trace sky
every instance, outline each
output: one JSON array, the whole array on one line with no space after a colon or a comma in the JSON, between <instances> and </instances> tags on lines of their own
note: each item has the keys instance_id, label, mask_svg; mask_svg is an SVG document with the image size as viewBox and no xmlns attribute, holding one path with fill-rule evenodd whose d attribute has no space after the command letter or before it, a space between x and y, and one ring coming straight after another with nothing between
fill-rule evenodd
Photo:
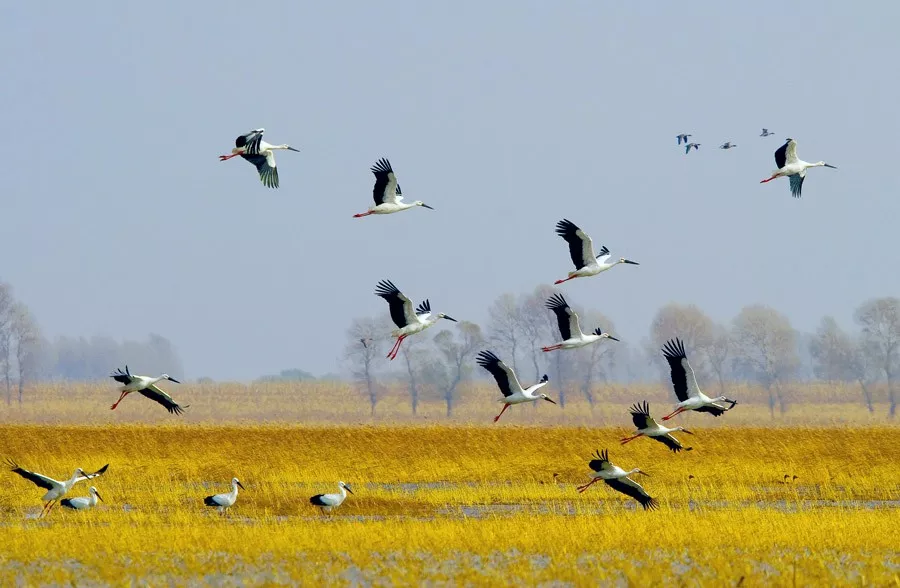
<instances>
[{"instance_id":1,"label":"sky","mask_svg":"<svg viewBox=\"0 0 900 588\"><path fill-rule=\"evenodd\" d=\"M785 313L797 329L812 330L826 313L850 327L853 309L867 298L900 294L897 221L900 215L900 181L895 173L900 85L894 73L900 49L900 4L886 2L864 11L849 3L771 2L602 3L593 1L399 2L162 2L14 3L4 7L0 33L4 78L2 96L0 276L31 309L47 337L100 335L141 340L152 331L172 340L183 360L187 377L246 380L294 366L318 374L337 371L350 320L385 312L386 304L372 293L379 279L391 279L409 296L460 319L487 324L487 306L502 293L528 293L572 270L565 243L553 232L556 221L568 217L614 253L641 262L560 287L571 302L600 310L612 318L622 339L640 342L659 307L669 302L695 303L717 320L728 321L746 304L765 303ZM281 188L267 190L247 161L218 162L238 135L260 126L270 144L291 143L301 153L278 152ZM371 205L372 164L383 155L392 162L407 200L422 200L434 207L380 217L350 218ZM786 179L759 185L775 168L772 154L787 136L797 140L800 159L829 162L840 169L811 169L801 199L791 199ZM701 151L685 156L674 135L691 132ZM728 139L739 146L727 152L715 147ZM761 126L776 134L760 139Z\"/></svg>"}]
</instances>

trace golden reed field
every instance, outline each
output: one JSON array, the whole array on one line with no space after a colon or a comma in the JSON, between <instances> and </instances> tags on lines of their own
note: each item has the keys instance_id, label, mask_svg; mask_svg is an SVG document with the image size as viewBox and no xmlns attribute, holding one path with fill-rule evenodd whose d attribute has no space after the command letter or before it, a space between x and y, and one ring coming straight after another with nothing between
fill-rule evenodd
<instances>
[{"instance_id":1,"label":"golden reed field","mask_svg":"<svg viewBox=\"0 0 900 588\"><path fill-rule=\"evenodd\" d=\"M108 385L30 389L22 407L0 405L0 456L56 478L68 477L76 466L94 470L109 462L109 472L93 481L106 501L87 513L56 509L40 520L42 490L11 473L4 473L0 490L0 585L82 584L337 585L505 585L516 584L748 586L847 585L900 586L900 481L898 428L888 422L883 403L871 417L852 391L812 385L794 389L786 413L771 420L762 390L729 389L743 403L720 419L693 413L679 422L697 433L683 438L695 450L674 455L659 443L643 438L621 447L618 440L633 428L625 408L630 401L647 398L655 415L672 406L661 387L617 387L598 394L594 409L573 397L567 408L513 406L496 425L490 421L499 409L492 389L478 385L465 393L453 419L446 419L442 402L429 400L414 419L400 390L390 390L372 418L367 401L348 385L271 384L258 387L226 385L168 387L178 401L192 405L183 417L172 417L144 397L130 395L115 412L107 409L118 394ZM588 481L590 453L606 447L613 462L627 469L640 467L652 475L638 480L661 505L657 511L644 511L600 482L581 495L575 486ZM334 513L321 513L307 502L312 494L336 491L337 480L347 481L355 493ZM205 495L226 491L233 475L247 488L225 516L203 506ZM86 496L89 483L81 483L69 496Z\"/></svg>"}]
</instances>

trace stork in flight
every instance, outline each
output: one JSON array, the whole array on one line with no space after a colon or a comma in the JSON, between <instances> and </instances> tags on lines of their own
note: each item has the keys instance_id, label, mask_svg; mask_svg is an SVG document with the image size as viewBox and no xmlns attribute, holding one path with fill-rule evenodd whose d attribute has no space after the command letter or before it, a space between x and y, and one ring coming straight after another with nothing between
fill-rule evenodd
<instances>
[{"instance_id":1,"label":"stork in flight","mask_svg":"<svg viewBox=\"0 0 900 588\"><path fill-rule=\"evenodd\" d=\"M692 147L693 147L696 152L702 144L696 143L688 143L685 148L685 154L689 153Z\"/></svg>"},{"instance_id":2,"label":"stork in flight","mask_svg":"<svg viewBox=\"0 0 900 588\"><path fill-rule=\"evenodd\" d=\"M455 319L443 313L432 315L430 303L427 299L414 309L412 301L408 298L389 280L381 280L376 287L375 294L388 302L391 317L397 328L391 333L391 337L396 337L396 342L387 357L392 360L396 357L402 342L408 336L423 331L441 319L446 319L457 323Z\"/></svg>"},{"instance_id":3,"label":"stork in flight","mask_svg":"<svg viewBox=\"0 0 900 588\"><path fill-rule=\"evenodd\" d=\"M354 219L374 214L391 214L419 206L433 210L433 208L420 200L410 203L404 203L401 190L394 172L390 163L385 157L376 162L371 169L376 179L373 190L375 204L369 208L367 212L355 214Z\"/></svg>"},{"instance_id":4,"label":"stork in flight","mask_svg":"<svg viewBox=\"0 0 900 588\"><path fill-rule=\"evenodd\" d=\"M724 143L718 148L726 150L731 149L737 147L737 145L732 143L728 141Z\"/></svg>"},{"instance_id":5,"label":"stork in flight","mask_svg":"<svg viewBox=\"0 0 900 588\"><path fill-rule=\"evenodd\" d=\"M278 145L273 145L261 140L265 130L265 128L256 129L238 137L235 141L235 147L230 155L223 155L219 157L220 161L225 161L239 155L256 167L262 183L269 188L279 188L279 177L274 154L274 150L287 150L298 152L300 151L286 144Z\"/></svg>"},{"instance_id":6,"label":"stork in flight","mask_svg":"<svg viewBox=\"0 0 900 588\"><path fill-rule=\"evenodd\" d=\"M759 182L766 183L779 177L788 176L792 196L800 198L802 194L802 187L808 169L814 167L825 167L837 169L835 166L828 164L823 161L812 163L801 160L797 157L796 150L797 142L789 137L785 144L776 150L774 155L778 169L772 172L772 176Z\"/></svg>"},{"instance_id":7,"label":"stork in flight","mask_svg":"<svg viewBox=\"0 0 900 588\"><path fill-rule=\"evenodd\" d=\"M513 371L492 352L487 349L478 353L476 363L492 374L504 397L498 400L504 403L503 410L493 419L496 423L508 407L514 404L519 404L536 401L541 399L554 404L557 404L545 394L537 392L550 381L546 373L538 383L526 388L522 387Z\"/></svg>"},{"instance_id":8,"label":"stork in flight","mask_svg":"<svg viewBox=\"0 0 900 588\"><path fill-rule=\"evenodd\" d=\"M650 477L647 473L638 468L626 471L610 462L608 458L608 452L605 448L603 452L595 452L595 459L591 460L588 465L593 472L591 481L577 488L578 492L582 493L596 482L601 480L613 489L638 501L645 510L653 510L659 507L657 501L651 497L640 484L628 477L634 474L640 474Z\"/></svg>"},{"instance_id":9,"label":"stork in flight","mask_svg":"<svg viewBox=\"0 0 900 588\"><path fill-rule=\"evenodd\" d=\"M82 468L77 468L70 479L63 481L58 481L38 473L30 471L20 467L10 459L6 460L12 472L30 481L39 487L47 490L42 499L45 503L40 516L48 514L55 504L59 500L78 482L95 478L103 474L107 471L109 464L92 473L86 473Z\"/></svg>"},{"instance_id":10,"label":"stork in flight","mask_svg":"<svg viewBox=\"0 0 900 588\"><path fill-rule=\"evenodd\" d=\"M765 128L763 128L761 133L760 136L761 137L767 137L771 135L774 135L774 133Z\"/></svg>"},{"instance_id":11,"label":"stork in flight","mask_svg":"<svg viewBox=\"0 0 900 588\"><path fill-rule=\"evenodd\" d=\"M568 243L571 257L576 269L568 273L568 278L554 281L557 285L576 278L593 276L605 271L621 263L639 265L639 263L623 258L610 262L611 254L605 246L601 246L599 256L595 255L591 238L576 225L567 219L563 219L556 224L556 233Z\"/></svg>"},{"instance_id":12,"label":"stork in flight","mask_svg":"<svg viewBox=\"0 0 900 588\"><path fill-rule=\"evenodd\" d=\"M631 407L631 413L633 422L636 428L635 434L630 437L623 438L620 444L625 444L641 436L645 436L660 442L676 453L682 450L688 451L692 450L691 446L686 448L670 433L682 431L688 434L694 434L683 427L668 428L659 424L650 416L648 403L644 400L643 405L636 404Z\"/></svg>"},{"instance_id":13,"label":"stork in flight","mask_svg":"<svg viewBox=\"0 0 900 588\"><path fill-rule=\"evenodd\" d=\"M679 146L683 143L687 144L689 140L689 138L693 135L683 133L676 136Z\"/></svg>"},{"instance_id":14,"label":"stork in flight","mask_svg":"<svg viewBox=\"0 0 900 588\"><path fill-rule=\"evenodd\" d=\"M581 330L578 316L568 304L562 295L557 293L550 297L544 305L556 315L558 326L562 341L560 343L542 348L543 353L561 349L574 349L586 346L606 338L615 341L620 341L608 333L604 332L598 327L590 334L584 334Z\"/></svg>"},{"instance_id":15,"label":"stork in flight","mask_svg":"<svg viewBox=\"0 0 900 588\"><path fill-rule=\"evenodd\" d=\"M663 347L662 352L669 364L673 387L679 402L673 412L663 417L662 420L667 420L682 412L690 410L709 413L717 417L733 408L738 403L723 395L711 398L702 393L697 383L694 372L686 356L683 341L676 338L666 342ZM732 406L726 407L717 403L720 402L728 402Z\"/></svg>"},{"instance_id":16,"label":"stork in flight","mask_svg":"<svg viewBox=\"0 0 900 588\"><path fill-rule=\"evenodd\" d=\"M110 377L124 386L119 387L120 397L111 407L113 411L127 395L133 392L139 392L144 396L162 405L172 414L180 415L187 406L183 407L174 401L172 397L156 385L160 381L166 380L176 383L181 382L164 373L156 378L131 374L126 364L125 371L118 369Z\"/></svg>"}]
</instances>

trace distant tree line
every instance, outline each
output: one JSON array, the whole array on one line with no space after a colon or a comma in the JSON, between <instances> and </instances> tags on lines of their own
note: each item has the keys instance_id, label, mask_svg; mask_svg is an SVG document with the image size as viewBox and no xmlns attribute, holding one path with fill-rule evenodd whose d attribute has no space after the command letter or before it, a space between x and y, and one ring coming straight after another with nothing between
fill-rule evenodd
<instances>
[{"instance_id":1,"label":"distant tree line","mask_svg":"<svg viewBox=\"0 0 900 588\"><path fill-rule=\"evenodd\" d=\"M768 306L752 305L743 308L727 325L716 322L695 305L670 303L658 310L647 338L638 343L604 341L575 351L542 352L540 348L559 341L555 317L544 305L555 289L541 285L528 295L503 294L490 305L486 327L466 322L433 333L427 332L406 339L394 363L383 358L391 342L388 335L394 327L387 315L354 319L348 331L344 356L351 375L358 382L374 413L388 383L404 382L408 389L411 412L415 415L420 398L443 398L450 417L462 383L474 376L488 377L475 369L474 356L480 349L491 348L516 371L524 386L537 381L544 372L549 374L563 407L569 394L582 395L593 406L596 385L612 381L624 382L646 380L649 373L668 381L667 364L659 358L663 342L676 336L684 340L692 366L702 386L724 392L727 382L757 383L767 391L770 413L785 412L789 396L786 391L792 382L814 380L857 384L868 411L874 412L873 385L885 384L891 418L897 411L896 382L900 368L900 298L889 297L865 301L854 311L855 332L844 331L833 317L825 316L814 334L797 333L786 316ZM614 322L598 310L581 307L567 300L578 313L584 333L599 327L616 335Z\"/></svg>"}]
</instances>

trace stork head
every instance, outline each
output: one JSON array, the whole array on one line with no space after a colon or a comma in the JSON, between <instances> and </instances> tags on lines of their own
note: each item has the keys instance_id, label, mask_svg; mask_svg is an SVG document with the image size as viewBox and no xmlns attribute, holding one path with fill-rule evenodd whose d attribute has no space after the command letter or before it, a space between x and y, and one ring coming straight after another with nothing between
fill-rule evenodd
<instances>
[{"instance_id":1,"label":"stork head","mask_svg":"<svg viewBox=\"0 0 900 588\"><path fill-rule=\"evenodd\" d=\"M639 263L631 260L629 260L623 257L619 259L619 263L629 264L636 265L640 265Z\"/></svg>"},{"instance_id":2,"label":"stork head","mask_svg":"<svg viewBox=\"0 0 900 588\"><path fill-rule=\"evenodd\" d=\"M632 473L640 474L648 477L652 477L650 475L639 468L634 468L636 469L632 470Z\"/></svg>"},{"instance_id":3,"label":"stork head","mask_svg":"<svg viewBox=\"0 0 900 588\"><path fill-rule=\"evenodd\" d=\"M821 161L817 163L818 166L822 166L834 169L837 169L836 166L831 165L824 162L825 161Z\"/></svg>"},{"instance_id":4,"label":"stork head","mask_svg":"<svg viewBox=\"0 0 900 588\"><path fill-rule=\"evenodd\" d=\"M89 490L91 494L96 495L99 500L103 501L102 497L94 486L91 486Z\"/></svg>"},{"instance_id":5,"label":"stork head","mask_svg":"<svg viewBox=\"0 0 900 588\"><path fill-rule=\"evenodd\" d=\"M438 313L438 318L449 320L453 322L458 322L457 320L443 313Z\"/></svg>"},{"instance_id":6,"label":"stork head","mask_svg":"<svg viewBox=\"0 0 900 588\"><path fill-rule=\"evenodd\" d=\"M284 145L279 146L283 149L292 151L297 152L299 152L299 150L295 148L294 148L287 144L282 144Z\"/></svg>"},{"instance_id":7,"label":"stork head","mask_svg":"<svg viewBox=\"0 0 900 588\"><path fill-rule=\"evenodd\" d=\"M238 478L234 477L232 480L232 486L236 486L242 488L240 489L245 489L241 483Z\"/></svg>"},{"instance_id":8,"label":"stork head","mask_svg":"<svg viewBox=\"0 0 900 588\"><path fill-rule=\"evenodd\" d=\"M558 404L553 400L549 397L549 396L545 394L541 394L540 397L540 398L553 404Z\"/></svg>"},{"instance_id":9,"label":"stork head","mask_svg":"<svg viewBox=\"0 0 900 588\"><path fill-rule=\"evenodd\" d=\"M75 476L88 477L88 474L81 468L77 468L75 471Z\"/></svg>"},{"instance_id":10,"label":"stork head","mask_svg":"<svg viewBox=\"0 0 900 588\"><path fill-rule=\"evenodd\" d=\"M693 435L694 433L681 426L675 428L676 431L681 431L685 433Z\"/></svg>"},{"instance_id":11,"label":"stork head","mask_svg":"<svg viewBox=\"0 0 900 588\"><path fill-rule=\"evenodd\" d=\"M435 210L432 207L426 204L422 201L418 200L414 202L414 205L419 206L421 206L427 208L431 210Z\"/></svg>"},{"instance_id":12,"label":"stork head","mask_svg":"<svg viewBox=\"0 0 900 588\"><path fill-rule=\"evenodd\" d=\"M600 337L601 338L606 338L615 341L620 341L619 339L606 332L602 331L601 327L596 329L594 330L594 334Z\"/></svg>"},{"instance_id":13,"label":"stork head","mask_svg":"<svg viewBox=\"0 0 900 588\"><path fill-rule=\"evenodd\" d=\"M351 494L353 494L353 492L349 486L349 485L342 481L339 481L339 486Z\"/></svg>"},{"instance_id":14,"label":"stork head","mask_svg":"<svg viewBox=\"0 0 900 588\"><path fill-rule=\"evenodd\" d=\"M180 384L181 382L164 373L164 374L161 375L161 379L170 381L175 383L179 383Z\"/></svg>"}]
</instances>

